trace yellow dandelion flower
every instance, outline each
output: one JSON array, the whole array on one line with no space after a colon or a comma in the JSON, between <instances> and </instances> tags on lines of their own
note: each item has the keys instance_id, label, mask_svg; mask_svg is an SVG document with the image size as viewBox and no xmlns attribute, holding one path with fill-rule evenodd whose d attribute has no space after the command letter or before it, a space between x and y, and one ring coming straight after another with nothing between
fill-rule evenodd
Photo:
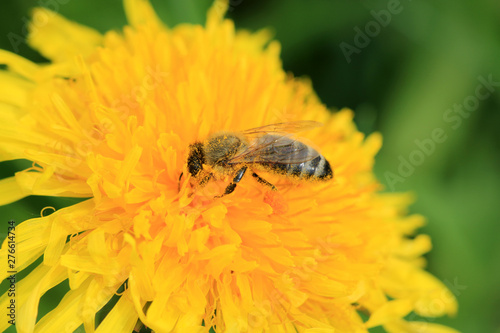
<instances>
[{"instance_id":1,"label":"yellow dandelion flower","mask_svg":"<svg viewBox=\"0 0 500 333\"><path fill-rule=\"evenodd\" d=\"M404 213L410 199L407 195L382 194L372 171L373 159L382 142L378 133L365 138L354 126L350 109L331 113L321 104L307 81L285 74L279 59L280 44L271 40L268 32L235 31L233 22L223 18L227 4L217 1L208 14L206 26L180 25L173 28L163 26L146 0L124 0L129 25L121 32L112 31L102 35L45 9L36 9L32 15L46 15L46 25L33 27L27 41L52 63L40 65L1 50L0 61L8 67L0 73L0 160L28 159L34 166L0 182L0 203L5 204L33 195L83 198L81 202L41 217L28 220L17 226L17 270L21 271L43 255L43 262L17 284L17 332L72 332L82 325L87 332L131 332L139 321L156 332L256 332L364 332L381 324L388 332L451 332L455 331L428 321L415 321L410 318L454 315L457 307L453 294L439 281L423 269L422 254L430 249L429 236L413 235L424 219ZM317 146L335 170L335 178L327 182L294 182L280 176L264 175L279 190L275 193L246 175L232 194L214 199L227 185L229 178L211 181L201 189L187 176L178 185L181 172L186 176L186 161L190 143L201 142L220 130L238 131L279 122L313 120L325 124L302 135ZM50 288L68 279L70 290L56 308L37 321L39 300ZM95 327L95 315L126 284L123 292L104 320ZM5 240L0 253L1 265L7 262L8 246ZM10 299L6 293L0 299L0 308L5 309ZM2 319L0 329L5 330L9 323ZM8 277L7 270L2 269L2 280Z\"/></svg>"}]
</instances>

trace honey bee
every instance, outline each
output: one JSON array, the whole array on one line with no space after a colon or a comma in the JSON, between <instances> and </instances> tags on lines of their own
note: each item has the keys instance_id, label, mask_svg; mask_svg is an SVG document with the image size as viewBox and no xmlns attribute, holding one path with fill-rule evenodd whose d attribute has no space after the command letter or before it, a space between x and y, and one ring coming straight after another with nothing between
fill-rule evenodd
<instances>
[{"instance_id":1,"label":"honey bee","mask_svg":"<svg viewBox=\"0 0 500 333\"><path fill-rule=\"evenodd\" d=\"M259 183L268 187L272 190L276 190L275 186L258 175L255 171L262 171L296 179L300 181L326 181L333 178L333 171L328 161L311 146L292 138L292 134L304 130L320 126L320 123L313 121L293 121L295 122L278 123L251 129L241 132L218 132L209 137L206 141L193 143L189 147L189 152L187 160L187 170L199 187L203 187L212 179L217 179L229 175L233 176L232 180L227 186L223 194L215 197L218 198L232 193L247 171L251 171L252 175ZM179 181L183 178L181 173Z\"/></svg>"}]
</instances>

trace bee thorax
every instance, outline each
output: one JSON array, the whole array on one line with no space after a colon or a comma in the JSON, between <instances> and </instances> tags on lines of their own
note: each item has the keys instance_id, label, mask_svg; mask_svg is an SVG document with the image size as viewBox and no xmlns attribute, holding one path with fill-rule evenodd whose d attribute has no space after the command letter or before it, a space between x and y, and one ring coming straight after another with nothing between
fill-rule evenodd
<instances>
[{"instance_id":1,"label":"bee thorax","mask_svg":"<svg viewBox=\"0 0 500 333\"><path fill-rule=\"evenodd\" d=\"M235 135L227 134L219 135L208 140L204 145L204 149L206 164L213 166L220 165L225 165L238 151L243 144L240 138Z\"/></svg>"}]
</instances>

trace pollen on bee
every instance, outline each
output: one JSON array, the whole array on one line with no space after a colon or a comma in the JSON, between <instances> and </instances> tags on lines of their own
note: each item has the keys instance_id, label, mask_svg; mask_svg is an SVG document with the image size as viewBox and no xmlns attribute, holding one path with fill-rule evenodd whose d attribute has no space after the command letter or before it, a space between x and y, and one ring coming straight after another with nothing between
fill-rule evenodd
<instances>
[{"instance_id":1,"label":"pollen on bee","mask_svg":"<svg viewBox=\"0 0 500 333\"><path fill-rule=\"evenodd\" d=\"M273 208L273 213L279 215L285 214L288 210L288 205L286 201L282 195L277 191L268 191L264 196L264 202L271 206L272 210Z\"/></svg>"}]
</instances>

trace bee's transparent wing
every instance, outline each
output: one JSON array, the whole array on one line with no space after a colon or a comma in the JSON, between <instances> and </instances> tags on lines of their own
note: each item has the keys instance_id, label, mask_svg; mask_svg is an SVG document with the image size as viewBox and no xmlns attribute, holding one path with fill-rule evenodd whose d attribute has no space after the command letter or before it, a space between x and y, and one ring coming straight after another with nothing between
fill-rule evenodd
<instances>
[{"instance_id":1,"label":"bee's transparent wing","mask_svg":"<svg viewBox=\"0 0 500 333\"><path fill-rule=\"evenodd\" d=\"M290 122L286 122L267 125L242 131L243 134L247 136L269 134L267 133L281 134L287 136L291 134L319 127L323 125L322 123L314 121L292 121Z\"/></svg>"},{"instance_id":2,"label":"bee's transparent wing","mask_svg":"<svg viewBox=\"0 0 500 333\"><path fill-rule=\"evenodd\" d=\"M320 155L316 150L301 142L286 136L271 134L266 134L260 137L259 137L242 152L227 162L231 164L244 163L268 163L291 164L300 164L311 160Z\"/></svg>"},{"instance_id":3,"label":"bee's transparent wing","mask_svg":"<svg viewBox=\"0 0 500 333\"><path fill-rule=\"evenodd\" d=\"M244 150L232 158L228 163L232 164L243 163L271 163L296 164L306 162L320 155L317 151L299 141L292 139L293 134L302 131L308 130L322 126L322 123L314 121L294 121L272 124L260 127L249 129L242 132L250 143Z\"/></svg>"}]
</instances>

